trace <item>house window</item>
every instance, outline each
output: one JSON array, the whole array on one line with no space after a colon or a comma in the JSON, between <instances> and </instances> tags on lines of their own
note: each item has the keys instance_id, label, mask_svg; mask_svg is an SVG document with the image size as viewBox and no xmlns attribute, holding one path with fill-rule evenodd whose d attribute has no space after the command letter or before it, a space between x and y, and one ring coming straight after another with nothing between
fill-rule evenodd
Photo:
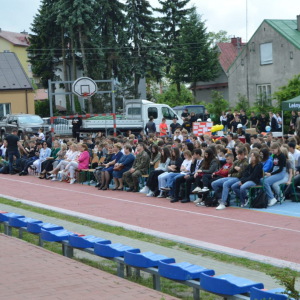
<instances>
[{"instance_id":1,"label":"house window","mask_svg":"<svg viewBox=\"0 0 300 300\"><path fill-rule=\"evenodd\" d=\"M6 115L9 114L11 114L10 104L8 103L4 104L0 104L0 118L1 118Z\"/></svg>"},{"instance_id":2,"label":"house window","mask_svg":"<svg viewBox=\"0 0 300 300\"><path fill-rule=\"evenodd\" d=\"M273 58L272 43L265 43L260 45L260 49L261 65L273 64Z\"/></svg>"},{"instance_id":3,"label":"house window","mask_svg":"<svg viewBox=\"0 0 300 300\"><path fill-rule=\"evenodd\" d=\"M260 105L271 105L271 84L265 84L261 85L257 85L257 98Z\"/></svg>"}]
</instances>

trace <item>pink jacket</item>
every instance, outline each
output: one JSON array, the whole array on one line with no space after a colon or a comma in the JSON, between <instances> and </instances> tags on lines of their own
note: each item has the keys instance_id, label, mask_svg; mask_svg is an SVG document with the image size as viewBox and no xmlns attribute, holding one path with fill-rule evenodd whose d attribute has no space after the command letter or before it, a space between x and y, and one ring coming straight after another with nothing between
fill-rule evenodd
<instances>
[{"instance_id":1,"label":"pink jacket","mask_svg":"<svg viewBox=\"0 0 300 300\"><path fill-rule=\"evenodd\" d=\"M84 169L88 169L89 167L89 162L90 158L89 153L88 151L85 151L81 153L78 159L79 163L78 169L80 170Z\"/></svg>"}]
</instances>

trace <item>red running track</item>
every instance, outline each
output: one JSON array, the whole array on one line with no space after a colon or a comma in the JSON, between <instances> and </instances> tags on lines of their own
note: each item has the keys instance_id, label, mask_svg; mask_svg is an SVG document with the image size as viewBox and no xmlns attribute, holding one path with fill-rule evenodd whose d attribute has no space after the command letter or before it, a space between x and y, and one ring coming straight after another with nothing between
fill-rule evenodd
<instances>
[{"instance_id":1,"label":"red running track","mask_svg":"<svg viewBox=\"0 0 300 300\"><path fill-rule=\"evenodd\" d=\"M0 194L36 202L107 219L120 222L177 236L227 247L294 263L300 263L300 218L285 216L245 209L229 208L217 212L215 208L197 207L192 203L183 204L179 202L172 204L167 200L152 197L148 197L144 194L115 191L99 191L92 186L78 184L72 185L65 183L40 180L32 176L23 177L7 175L0 175Z\"/></svg>"}]
</instances>

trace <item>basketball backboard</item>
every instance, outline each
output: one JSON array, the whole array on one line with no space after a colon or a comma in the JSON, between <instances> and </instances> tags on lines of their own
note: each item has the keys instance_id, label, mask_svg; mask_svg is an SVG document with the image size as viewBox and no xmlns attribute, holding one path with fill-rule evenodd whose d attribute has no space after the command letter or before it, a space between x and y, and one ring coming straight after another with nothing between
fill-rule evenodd
<instances>
[{"instance_id":1,"label":"basketball backboard","mask_svg":"<svg viewBox=\"0 0 300 300\"><path fill-rule=\"evenodd\" d=\"M80 78L79 78L73 83L72 88L72 92L79 97L81 97L85 98L93 96L97 91L98 89L97 85L93 79L86 77L82 77Z\"/></svg>"}]
</instances>

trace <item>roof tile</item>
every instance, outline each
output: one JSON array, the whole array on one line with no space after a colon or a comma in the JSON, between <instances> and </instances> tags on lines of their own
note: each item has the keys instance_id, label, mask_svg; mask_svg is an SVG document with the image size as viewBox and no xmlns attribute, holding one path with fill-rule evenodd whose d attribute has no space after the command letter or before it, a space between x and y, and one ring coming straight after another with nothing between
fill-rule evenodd
<instances>
[{"instance_id":1,"label":"roof tile","mask_svg":"<svg viewBox=\"0 0 300 300\"><path fill-rule=\"evenodd\" d=\"M7 31L0 30L0 38L2 38L8 41L14 45L27 47L30 45L29 40L29 35L24 33L19 33Z\"/></svg>"}]
</instances>

